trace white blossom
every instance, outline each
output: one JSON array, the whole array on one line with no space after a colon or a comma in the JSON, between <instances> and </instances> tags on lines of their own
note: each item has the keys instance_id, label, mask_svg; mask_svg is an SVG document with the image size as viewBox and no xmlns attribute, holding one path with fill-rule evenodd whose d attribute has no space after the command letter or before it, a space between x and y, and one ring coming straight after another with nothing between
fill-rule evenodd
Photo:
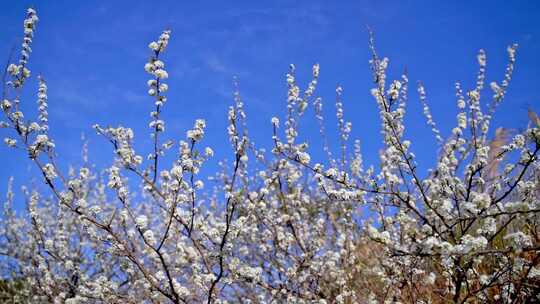
<instances>
[{"instance_id":1,"label":"white blossom","mask_svg":"<svg viewBox=\"0 0 540 304\"><path fill-rule=\"evenodd\" d=\"M70 166L54 148L53 132L49 132L47 85L40 76L37 97L37 116L26 112L25 82L31 75L27 66L37 19L35 10L29 9L25 18L23 42L19 60L7 65L6 93L0 105L5 116L1 126L7 133L4 142L27 156L45 182L35 183L32 178L17 194L10 180L0 221L0 267L15 270L3 272L2 291L11 290L19 303L171 303L182 302L229 303L241 301L248 303L398 303L467 302L533 301L539 276L536 225L538 219L540 122L536 113L529 112L530 123L512 132L512 139L499 129L492 139L491 118L507 92L514 67L517 44L508 47L508 63L502 80L490 84L492 96L484 96L487 56L483 49L477 54L478 70L472 89L465 93L458 82L455 86L458 111L454 125L440 132L428 104L426 89L421 83L417 87L422 110L437 142L435 158L428 164L414 152L431 146L419 146L406 124L409 80L407 74L390 80L390 60L377 54L372 35L369 42L373 80L371 92L380 118L381 148L377 157L363 156L359 142L374 135L354 131L342 85L335 88L335 117L337 125L327 133L323 97L315 96L320 74L319 63L312 66L310 82L301 87L296 66L291 64L285 78L287 89L283 129L279 129L280 118L272 117L268 140L259 142L251 132L236 78L233 104L228 108L226 131L232 149L215 152L226 157L213 167L214 148L205 146L206 121L198 118L183 140L165 129L164 106L167 100L168 74L163 56L171 36L168 29L148 45L150 56L144 67L148 75L145 89L151 97L149 126L151 138L147 161L135 151L148 142L135 137L132 127L93 127L104 139L97 148L112 151L106 167L90 163L85 143L81 166ZM319 139L303 133L312 123L319 124ZM354 134L363 138L348 142ZM13 205L21 203L27 207L16 209ZM321 151L312 143L322 142ZM315 117L309 118L311 104Z\"/></svg>"}]
</instances>

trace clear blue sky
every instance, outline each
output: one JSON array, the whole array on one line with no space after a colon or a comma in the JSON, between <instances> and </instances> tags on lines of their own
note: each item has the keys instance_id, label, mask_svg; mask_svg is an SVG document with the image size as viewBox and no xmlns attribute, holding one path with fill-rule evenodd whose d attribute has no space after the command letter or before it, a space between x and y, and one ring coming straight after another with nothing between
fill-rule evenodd
<instances>
[{"instance_id":1,"label":"clear blue sky","mask_svg":"<svg viewBox=\"0 0 540 304\"><path fill-rule=\"evenodd\" d=\"M290 63L296 64L300 82L306 85L313 62L322 64L318 94L325 100L329 131L333 128L334 90L337 83L343 86L346 118L353 121L352 138L361 138L368 162L373 162L380 147L379 124L376 106L369 92L373 82L369 71L366 24L375 31L379 53L390 58L390 77L395 78L407 67L411 84L421 79L425 84L433 114L444 135L448 135L455 121L454 81L462 81L465 89L474 86L477 50L484 47L488 56L488 81L502 79L507 58L505 47L515 41L520 45L514 79L508 94L495 119L495 125L517 128L526 126L528 106L540 111L540 56L540 1L398 1L15 1L1 0L0 9L0 58L7 58L11 46L20 45L25 8L29 5L35 6L40 18L29 65L34 75L42 74L48 81L51 131L56 140L58 154L67 163L77 164L80 159L81 133L89 136L91 160L102 166L110 164L110 145L94 134L90 126L95 123L131 126L135 130L137 145L142 147L150 142L147 125L153 102L146 94L147 75L143 68L149 54L147 46L165 28L172 29L172 37L164 59L169 75L169 100L164 109L168 138L182 139L196 118L206 118L208 127L205 143L216 149L216 159L231 157L226 138L226 111L232 100L232 76L238 75L252 134L260 145L270 147L270 117L284 113L286 91L285 74ZM417 93L412 93L409 103L406 136L413 140L413 149L422 161L421 168L427 169L435 157L434 141L421 114ZM8 177L14 175L18 185L30 183L30 163L23 154L1 146L0 151L0 193L4 193ZM28 116L35 109L37 84L31 81L24 101ZM307 136L317 137L315 123L305 121L303 130ZM311 151L321 151L315 140ZM7 130L0 130L3 139Z\"/></svg>"}]
</instances>

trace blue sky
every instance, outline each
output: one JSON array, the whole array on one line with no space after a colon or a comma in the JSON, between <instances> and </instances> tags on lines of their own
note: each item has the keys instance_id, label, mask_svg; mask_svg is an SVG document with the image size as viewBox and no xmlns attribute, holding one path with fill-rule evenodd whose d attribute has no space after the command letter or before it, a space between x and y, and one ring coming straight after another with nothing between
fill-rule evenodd
<instances>
[{"instance_id":1,"label":"blue sky","mask_svg":"<svg viewBox=\"0 0 540 304\"><path fill-rule=\"evenodd\" d=\"M204 143L216 149L216 160L231 157L226 138L226 111L232 100L232 77L239 76L241 93L246 104L250 132L259 145L269 147L271 134L270 117L284 114L286 91L285 75L290 63L296 64L299 83L307 84L313 63L321 64L320 84L317 93L325 102L329 131L334 127L334 90L338 83L343 86L346 118L353 122L352 138L360 138L367 162L373 163L381 146L377 108L369 92L373 84L368 64L370 56L367 44L366 24L375 31L379 53L390 58L390 78L395 79L406 67L412 84L420 80L424 82L434 117L445 136L455 123L454 81L462 81L464 88L472 88L477 69L476 53L482 47L488 54L488 81L502 79L507 58L506 46L514 42L520 44L514 79L506 99L499 109L493 124L510 128L526 126L528 106L540 111L540 56L540 3L534 1L389 1L80 1L4 1L0 3L0 56L6 59L12 46L20 45L25 8L29 5L35 6L40 18L29 65L34 75L42 74L48 82L51 132L56 140L58 154L64 163L79 164L82 133L89 138L91 160L101 167L110 164L111 149L105 140L95 135L91 128L94 123L130 126L135 130L137 147L145 147L150 141L147 125L153 102L146 94L147 75L143 67L149 55L147 45L166 28L172 29L172 37L164 59L170 77L168 99L163 115L167 123L167 138L182 140L196 118L206 118L208 127ZM435 142L422 116L417 94L413 93L410 97L406 121L406 136L413 141L413 149L421 162L421 168L428 169L436 155ZM25 155L2 146L0 150L0 189L5 189L9 176L15 176L17 186L31 183L32 169ZM304 136L314 138L311 151L321 151L315 122L311 118L303 122ZM24 101L28 117L35 108L37 83L29 82ZM0 130L2 138L9 134L5 130ZM141 154L146 155L150 150L141 149Z\"/></svg>"}]
</instances>

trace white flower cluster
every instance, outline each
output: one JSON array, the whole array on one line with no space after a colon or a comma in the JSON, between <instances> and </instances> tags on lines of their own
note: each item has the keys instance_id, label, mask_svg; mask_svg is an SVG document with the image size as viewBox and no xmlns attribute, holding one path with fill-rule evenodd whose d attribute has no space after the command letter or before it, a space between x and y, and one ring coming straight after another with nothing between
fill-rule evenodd
<instances>
[{"instance_id":1,"label":"white flower cluster","mask_svg":"<svg viewBox=\"0 0 540 304\"><path fill-rule=\"evenodd\" d=\"M424 87L420 82L418 86L418 91L420 96L420 100L422 104L423 108L423 113L425 116L427 120L428 125L431 127L432 131L435 135L436 138L439 143L443 143L443 139L434 121L429 107L427 103L427 99L425 89ZM462 123L460 123L460 128L462 125Z\"/></svg>"},{"instance_id":2,"label":"white flower cluster","mask_svg":"<svg viewBox=\"0 0 540 304\"><path fill-rule=\"evenodd\" d=\"M158 158L163 152L163 151L169 148L165 143L163 146L163 150L159 148L159 133L165 132L165 124L164 120L160 119L160 114L163 106L167 99L163 94L168 90L168 85L164 82L168 77L168 73L165 69L165 64L160 58L160 56L165 50L168 44L170 37L171 30L165 30L159 37L158 42L154 41L149 44L149 48L154 52L147 63L145 64L144 68L146 72L153 76L153 78L147 81L149 95L155 98L155 110L150 113L152 120L148 126L153 130L151 136L154 142L154 153L149 155L149 159L152 159L154 162L152 166L154 173L153 181L156 181L158 169Z\"/></svg>"},{"instance_id":3,"label":"white flower cluster","mask_svg":"<svg viewBox=\"0 0 540 304\"><path fill-rule=\"evenodd\" d=\"M48 123L48 114L47 110L48 106L47 99L47 86L43 78L39 77L38 101L38 108L39 114L38 118L41 124L39 129L43 132L47 132L49 128Z\"/></svg>"},{"instance_id":4,"label":"white flower cluster","mask_svg":"<svg viewBox=\"0 0 540 304\"><path fill-rule=\"evenodd\" d=\"M115 151L125 167L135 166L135 167L141 164L143 159L140 155L137 155L132 145L134 134L132 128L127 128L120 126L116 128L109 127L105 129L100 127L99 125L94 125L94 129L99 133L108 137L114 142L115 146Z\"/></svg>"},{"instance_id":5,"label":"white flower cluster","mask_svg":"<svg viewBox=\"0 0 540 304\"><path fill-rule=\"evenodd\" d=\"M154 41L149 44L149 48L152 50L157 53L159 52L163 52L167 46L170 38L170 35L171 31L169 30L165 30L159 37L158 42Z\"/></svg>"},{"instance_id":6,"label":"white flower cluster","mask_svg":"<svg viewBox=\"0 0 540 304\"><path fill-rule=\"evenodd\" d=\"M56 178L58 176L55 169L53 165L49 163L48 163L43 166L43 171L45 175L45 176L48 180L52 180Z\"/></svg>"},{"instance_id":7,"label":"white flower cluster","mask_svg":"<svg viewBox=\"0 0 540 304\"><path fill-rule=\"evenodd\" d=\"M9 147L15 147L17 143L17 140L12 138L4 138L4 143Z\"/></svg>"},{"instance_id":8,"label":"white flower cluster","mask_svg":"<svg viewBox=\"0 0 540 304\"><path fill-rule=\"evenodd\" d=\"M197 119L195 122L193 129L187 131L186 136L187 138L192 140L195 141L199 141L203 138L204 134L204 130L206 126L205 120L201 119Z\"/></svg>"},{"instance_id":9,"label":"white flower cluster","mask_svg":"<svg viewBox=\"0 0 540 304\"><path fill-rule=\"evenodd\" d=\"M30 76L30 71L27 66L31 51L31 45L38 18L35 10L30 7L27 11L26 18L24 21L24 35L23 42L21 48L20 57L18 65L14 64L9 64L7 68L7 72L16 79L12 82L15 87L19 87L23 85L25 80Z\"/></svg>"}]
</instances>

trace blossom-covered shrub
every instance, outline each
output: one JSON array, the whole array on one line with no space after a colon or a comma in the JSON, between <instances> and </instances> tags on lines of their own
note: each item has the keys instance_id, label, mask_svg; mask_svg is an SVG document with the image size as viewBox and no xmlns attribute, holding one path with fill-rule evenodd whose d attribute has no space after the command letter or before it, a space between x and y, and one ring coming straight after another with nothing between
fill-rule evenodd
<instances>
[{"instance_id":1,"label":"blossom-covered shrub","mask_svg":"<svg viewBox=\"0 0 540 304\"><path fill-rule=\"evenodd\" d=\"M439 145L437 162L427 175L419 173L412 141L404 137L404 119L409 88L407 75L391 82L386 76L389 60L378 55L371 39L372 58L370 62L375 84L371 92L379 109L383 145L378 166L363 166L360 141L349 142L352 125L346 120L339 86L336 90L336 113L339 135L339 152L336 157L328 143L324 144L325 162L312 162L308 142L299 141L299 125L308 107L312 106L324 141L326 136L321 97L315 96L320 66L314 65L312 82L303 91L296 81L294 64L287 73L287 117L269 119L274 144L270 152L256 146L247 131L246 116L239 91L235 92L233 105L229 108L227 132L234 158L211 177L220 186L207 188L200 170L215 152L204 144L206 121L197 119L184 138L164 141L165 124L160 115L167 101L166 50L172 31L165 31L149 46L150 58L144 69L149 75L148 94L154 102L149 126L153 144L146 158L132 146L135 135L130 127L93 126L112 147L111 166L100 170L84 161L83 165L63 173L56 157L54 140L49 136L46 81L39 77L37 119L21 111L21 93L31 73L28 66L34 30L38 20L35 10L29 8L24 24L24 38L18 62L8 64L1 107L4 114L5 144L26 152L48 187L45 193L38 187L22 188L28 212L19 215L13 210L14 192L9 186L0 229L1 274L0 297L6 303L347 303L488 303L523 303L539 300L540 283L539 250L540 230L539 175L540 121L532 111L530 126L514 134L499 128L490 139L490 122L498 104L504 99L513 72L517 45L508 47L509 62L501 82L492 82L489 103L481 103L485 82L486 56L482 50L478 55L479 70L475 87L466 92L456 83L457 122L449 137L444 139L431 114L423 84L417 88L427 122ZM172 163L167 163L166 153L177 155ZM369 206L369 213L360 213L363 206Z\"/></svg>"}]
</instances>

